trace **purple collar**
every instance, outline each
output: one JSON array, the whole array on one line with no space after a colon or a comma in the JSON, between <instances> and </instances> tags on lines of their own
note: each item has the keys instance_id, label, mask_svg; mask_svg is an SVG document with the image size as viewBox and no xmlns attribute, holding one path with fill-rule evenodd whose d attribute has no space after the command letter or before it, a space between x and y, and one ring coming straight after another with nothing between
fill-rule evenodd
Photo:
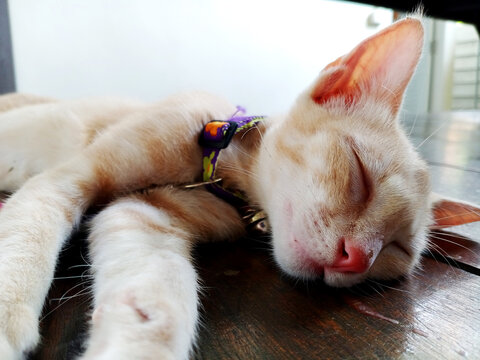
<instances>
[{"instance_id":1,"label":"purple collar","mask_svg":"<svg viewBox=\"0 0 480 360\"><path fill-rule=\"evenodd\" d=\"M215 195L235 206L250 226L253 224L262 231L263 223L260 223L265 217L259 216L260 212L256 211L249 207L245 196L240 192L227 190L220 185L221 179L215 179L215 173L219 155L221 150L227 147L234 135L249 128L254 127L266 117L262 116L238 116L245 113L245 109L237 105L237 111L227 120L213 120L206 124L199 138L199 143L203 149L203 180L206 184L206 188Z\"/></svg>"}]
</instances>

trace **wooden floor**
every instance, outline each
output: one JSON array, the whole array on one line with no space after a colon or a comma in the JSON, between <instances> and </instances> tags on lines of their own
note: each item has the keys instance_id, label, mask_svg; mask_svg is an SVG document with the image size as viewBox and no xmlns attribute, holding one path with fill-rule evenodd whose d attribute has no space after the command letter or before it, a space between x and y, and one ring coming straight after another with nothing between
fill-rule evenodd
<instances>
[{"instance_id":1,"label":"wooden floor","mask_svg":"<svg viewBox=\"0 0 480 360\"><path fill-rule=\"evenodd\" d=\"M470 225L432 236L432 240L440 250L427 252L423 259L422 268L415 277L388 284L369 283L352 289L342 290L328 288L319 283L297 283L282 275L273 262L269 252L268 239L247 239L231 244L212 244L199 247L196 252L197 265L205 290L202 300L202 325L195 359L474 359L480 359L480 224ZM434 191L480 204L480 113L456 113L438 116L405 118L404 125L413 141L430 164ZM82 349L89 307L87 268L81 254L84 250L83 235L79 233L62 254L62 261L43 314L42 325L43 344L30 359L70 359ZM84 274L84 278L67 278Z\"/></svg>"}]
</instances>

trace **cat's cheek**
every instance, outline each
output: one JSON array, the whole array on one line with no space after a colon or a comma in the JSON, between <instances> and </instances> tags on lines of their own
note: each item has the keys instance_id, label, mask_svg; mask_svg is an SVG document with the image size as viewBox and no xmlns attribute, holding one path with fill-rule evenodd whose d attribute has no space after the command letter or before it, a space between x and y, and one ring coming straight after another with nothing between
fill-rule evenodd
<instances>
[{"instance_id":1,"label":"cat's cheek","mask_svg":"<svg viewBox=\"0 0 480 360\"><path fill-rule=\"evenodd\" d=\"M281 270L291 276L296 277L305 277L302 271L304 267L302 263L302 255L300 249L296 247L291 226L288 226L289 220L279 221L276 227L274 226L272 241L274 258Z\"/></svg>"},{"instance_id":2,"label":"cat's cheek","mask_svg":"<svg viewBox=\"0 0 480 360\"><path fill-rule=\"evenodd\" d=\"M272 235L272 240L273 252L274 258L281 270L292 276L296 276L298 275L295 270L297 264L296 263L294 255L291 250L288 239L291 231L282 232L284 231L276 231L275 226Z\"/></svg>"},{"instance_id":3,"label":"cat's cheek","mask_svg":"<svg viewBox=\"0 0 480 360\"><path fill-rule=\"evenodd\" d=\"M296 240L293 209L292 203L287 200L281 206L282 211L275 217L277 219L273 223L273 242L274 256L277 263L283 271L292 276L302 276L298 269L302 268L302 261L301 261L303 254Z\"/></svg>"},{"instance_id":4,"label":"cat's cheek","mask_svg":"<svg viewBox=\"0 0 480 360\"><path fill-rule=\"evenodd\" d=\"M393 280L410 274L418 265L420 256L415 253L410 253L395 243L390 243L383 249L369 271L368 277L371 278L381 280Z\"/></svg>"},{"instance_id":5,"label":"cat's cheek","mask_svg":"<svg viewBox=\"0 0 480 360\"><path fill-rule=\"evenodd\" d=\"M294 236L290 231L288 236L274 238L274 257L276 262L282 271L293 277L305 279L315 279L323 276L324 266L320 261L312 256L306 249L303 243Z\"/></svg>"}]
</instances>

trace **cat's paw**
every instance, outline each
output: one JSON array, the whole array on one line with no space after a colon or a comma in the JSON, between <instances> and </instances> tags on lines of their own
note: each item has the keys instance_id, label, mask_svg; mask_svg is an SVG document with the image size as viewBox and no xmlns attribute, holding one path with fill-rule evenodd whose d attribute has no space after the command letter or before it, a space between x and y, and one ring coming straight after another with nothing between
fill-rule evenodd
<instances>
[{"instance_id":1,"label":"cat's paw","mask_svg":"<svg viewBox=\"0 0 480 360\"><path fill-rule=\"evenodd\" d=\"M0 336L0 358L3 359L15 359L20 357L16 356L15 357L15 352L14 350L5 336Z\"/></svg>"},{"instance_id":2,"label":"cat's paw","mask_svg":"<svg viewBox=\"0 0 480 360\"><path fill-rule=\"evenodd\" d=\"M94 312L92 316L92 330L87 351L81 359L86 360L95 359L112 360L149 359L153 360L160 359L171 359L182 360L188 358L190 341L188 336L182 332L182 326L177 322L182 316L176 306L165 302L145 304L129 293L118 301L100 305Z\"/></svg>"},{"instance_id":3,"label":"cat's paw","mask_svg":"<svg viewBox=\"0 0 480 360\"><path fill-rule=\"evenodd\" d=\"M143 351L143 353L140 353L136 350L133 356L130 352L124 352L125 349L119 348L110 348L102 350L97 352L89 351L85 354L76 360L124 360L139 359L150 360L148 359L157 360L182 360L175 356L171 350L164 348L157 347L154 351Z\"/></svg>"},{"instance_id":4,"label":"cat's paw","mask_svg":"<svg viewBox=\"0 0 480 360\"><path fill-rule=\"evenodd\" d=\"M39 340L38 319L36 312L30 306L22 304L0 304L0 359L5 360L13 360L22 359L25 353L33 349L37 344Z\"/></svg>"}]
</instances>

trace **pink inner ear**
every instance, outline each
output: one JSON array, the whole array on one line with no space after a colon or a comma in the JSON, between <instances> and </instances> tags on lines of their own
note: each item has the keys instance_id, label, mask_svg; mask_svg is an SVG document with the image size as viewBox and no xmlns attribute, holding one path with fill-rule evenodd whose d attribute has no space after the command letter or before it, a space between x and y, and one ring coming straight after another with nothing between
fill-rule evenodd
<instances>
[{"instance_id":1,"label":"pink inner ear","mask_svg":"<svg viewBox=\"0 0 480 360\"><path fill-rule=\"evenodd\" d=\"M455 226L473 222L480 221L480 208L476 207L476 206L451 200L440 200L434 204L433 210L434 224L430 226L430 230L439 229L447 227Z\"/></svg>"},{"instance_id":2,"label":"pink inner ear","mask_svg":"<svg viewBox=\"0 0 480 360\"><path fill-rule=\"evenodd\" d=\"M330 99L343 96L347 105L354 104L361 94L390 102L393 112L397 111L402 99L404 91L413 73L420 56L423 40L423 29L420 21L413 19L405 19L394 24L362 42L348 54L334 61L324 69L311 95L313 100L320 104L326 104Z\"/></svg>"},{"instance_id":3,"label":"pink inner ear","mask_svg":"<svg viewBox=\"0 0 480 360\"><path fill-rule=\"evenodd\" d=\"M352 73L351 67L341 66L319 82L311 96L316 103L323 105L331 99L335 97L344 96L346 104L351 104L359 94L356 88L349 86Z\"/></svg>"}]
</instances>

